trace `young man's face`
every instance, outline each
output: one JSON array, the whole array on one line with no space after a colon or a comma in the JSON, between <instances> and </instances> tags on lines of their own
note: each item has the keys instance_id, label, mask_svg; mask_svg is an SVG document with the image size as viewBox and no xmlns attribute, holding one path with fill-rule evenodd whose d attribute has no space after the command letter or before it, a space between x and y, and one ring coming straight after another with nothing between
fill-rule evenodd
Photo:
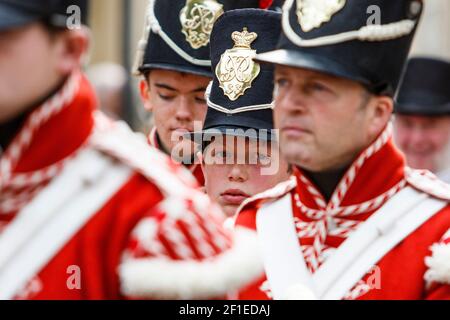
<instances>
[{"instance_id":1,"label":"young man's face","mask_svg":"<svg viewBox=\"0 0 450 320\"><path fill-rule=\"evenodd\" d=\"M432 117L409 115L396 115L395 120L395 133L396 141L401 150L405 153L408 165L414 168L421 169L426 169L435 172L445 169L449 165L448 160L450 160L450 116Z\"/></svg>"},{"instance_id":2,"label":"young man's face","mask_svg":"<svg viewBox=\"0 0 450 320\"><path fill-rule=\"evenodd\" d=\"M233 216L242 202L246 199L273 187L279 183L289 179L289 167L287 162L281 158L278 146L275 142L267 144L258 143L256 140L246 140L242 138L236 138L232 136L227 136L222 139L215 140L204 150L202 160L202 167L205 178L205 188L208 195L221 206L224 212L229 216Z\"/></svg>"},{"instance_id":3,"label":"young man's face","mask_svg":"<svg viewBox=\"0 0 450 320\"><path fill-rule=\"evenodd\" d=\"M61 32L57 34L52 34L39 22L22 27L9 30L0 31L0 123L13 119L35 104L46 98L70 72L79 67L82 55L87 51L88 41L86 30Z\"/></svg>"},{"instance_id":4,"label":"young man's face","mask_svg":"<svg viewBox=\"0 0 450 320\"><path fill-rule=\"evenodd\" d=\"M392 108L391 98L385 97L373 97L359 84L355 82L304 69L277 66L275 74L275 106L274 115L275 127L280 130L281 151L288 162L313 172L317 172L341 168L350 164L361 151L370 144L383 129L389 120Z\"/></svg>"},{"instance_id":5,"label":"young man's face","mask_svg":"<svg viewBox=\"0 0 450 320\"><path fill-rule=\"evenodd\" d=\"M154 123L160 140L165 150L170 153L175 146L179 141L180 137L187 132L192 132L194 129L194 122L198 121L200 128L206 116L207 107L204 95L207 87L210 81L208 77L182 73L174 71L161 70L155 69L150 72L148 79L141 82L141 95L146 109L153 113Z\"/></svg>"}]
</instances>

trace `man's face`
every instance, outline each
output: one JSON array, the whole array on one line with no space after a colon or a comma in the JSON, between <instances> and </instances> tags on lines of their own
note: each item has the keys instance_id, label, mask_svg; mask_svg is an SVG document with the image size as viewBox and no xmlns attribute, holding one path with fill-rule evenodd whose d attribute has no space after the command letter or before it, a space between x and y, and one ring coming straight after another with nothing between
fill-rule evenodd
<instances>
[{"instance_id":1,"label":"man's face","mask_svg":"<svg viewBox=\"0 0 450 320\"><path fill-rule=\"evenodd\" d=\"M445 169L449 164L450 142L450 116L432 117L409 115L397 115L395 121L395 135L396 141L401 150L405 153L408 165L414 168L421 169L426 169L435 172Z\"/></svg>"},{"instance_id":2,"label":"man's face","mask_svg":"<svg viewBox=\"0 0 450 320\"><path fill-rule=\"evenodd\" d=\"M281 150L288 162L308 170L316 172L340 168L351 163L360 151L366 147L374 137L367 129L371 120L367 105L371 98L367 91L358 83L330 76L320 73L301 69L277 66L275 74L275 108L274 113L275 127L280 130Z\"/></svg>"},{"instance_id":3,"label":"man's face","mask_svg":"<svg viewBox=\"0 0 450 320\"><path fill-rule=\"evenodd\" d=\"M61 49L57 42L52 41L48 33L44 27L37 23L31 25L16 29L5 31L0 31L0 123L13 119L37 102L45 97L53 87L57 85L59 77L57 70L59 60L58 59Z\"/></svg>"},{"instance_id":4,"label":"man's face","mask_svg":"<svg viewBox=\"0 0 450 320\"><path fill-rule=\"evenodd\" d=\"M202 124L206 116L207 107L204 95L210 79L206 77L165 70L152 70L147 81L141 81L141 93L146 109L152 111L154 119L154 124L157 130L158 136L167 152L171 152L183 134L194 130L194 122L198 121Z\"/></svg>"},{"instance_id":5,"label":"man's face","mask_svg":"<svg viewBox=\"0 0 450 320\"><path fill-rule=\"evenodd\" d=\"M224 139L214 140L206 149L203 154L202 167L205 178L205 188L208 195L221 206L224 212L229 216L233 216L240 205L244 200L261 192L271 188L289 178L289 167L287 162L281 158L277 143L264 144L259 143L255 140L246 141L241 138L237 138L227 135ZM264 171L270 167L276 170Z\"/></svg>"}]
</instances>

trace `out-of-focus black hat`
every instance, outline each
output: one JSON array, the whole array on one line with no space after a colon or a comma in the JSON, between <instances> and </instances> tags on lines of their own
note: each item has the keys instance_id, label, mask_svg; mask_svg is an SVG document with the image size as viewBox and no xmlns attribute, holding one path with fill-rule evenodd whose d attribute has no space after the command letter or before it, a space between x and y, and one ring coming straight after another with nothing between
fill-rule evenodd
<instances>
[{"instance_id":1,"label":"out-of-focus black hat","mask_svg":"<svg viewBox=\"0 0 450 320\"><path fill-rule=\"evenodd\" d=\"M421 15L423 4L420 0L286 0L283 9L283 17L282 21L283 31L277 50L258 56L256 60L277 64L313 70L356 81L365 85L372 93L393 96L397 89L417 26Z\"/></svg>"},{"instance_id":2,"label":"out-of-focus black hat","mask_svg":"<svg viewBox=\"0 0 450 320\"><path fill-rule=\"evenodd\" d=\"M429 116L450 115L450 62L433 58L417 57L409 60L403 82L400 87L396 101L395 112L401 114L413 114Z\"/></svg>"},{"instance_id":3,"label":"out-of-focus black hat","mask_svg":"<svg viewBox=\"0 0 450 320\"><path fill-rule=\"evenodd\" d=\"M56 27L67 27L69 17L76 13L80 14L81 24L87 24L89 0L17 0L0 0L0 30L5 30L19 27L42 20Z\"/></svg>"},{"instance_id":4,"label":"out-of-focus black hat","mask_svg":"<svg viewBox=\"0 0 450 320\"><path fill-rule=\"evenodd\" d=\"M260 138L270 140L276 139L272 132L273 126L273 66L267 64L261 65L252 60L256 54L267 52L275 48L281 31L280 24L281 14L272 11L257 9L241 9L227 12L216 22L211 37L211 55L214 77L206 93L208 109L202 132L192 133L190 137L198 142L206 135L224 134L229 135L242 135L253 138Z\"/></svg>"}]
</instances>

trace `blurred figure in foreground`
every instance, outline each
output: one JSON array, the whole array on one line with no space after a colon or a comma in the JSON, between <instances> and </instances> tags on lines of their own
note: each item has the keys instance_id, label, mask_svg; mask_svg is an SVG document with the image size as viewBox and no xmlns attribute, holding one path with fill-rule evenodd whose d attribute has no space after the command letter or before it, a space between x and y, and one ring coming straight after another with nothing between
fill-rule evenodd
<instances>
[{"instance_id":1,"label":"blurred figure in foreground","mask_svg":"<svg viewBox=\"0 0 450 320\"><path fill-rule=\"evenodd\" d=\"M135 134L123 123L114 122L96 110L96 100L93 90L81 70L81 61L89 46L89 30L76 19L88 3L74 0L0 0L0 144L5 151L0 156L0 299L119 299L130 298L201 299L225 297L228 292L237 290L260 271L259 261L252 255L255 250L254 236L250 232L236 230L233 237L222 228L224 217L219 208L211 203L206 195L194 190L190 173L182 167L174 167L166 156L148 145L145 137ZM75 10L74 16L67 16L69 6Z\"/></svg>"},{"instance_id":2,"label":"blurred figure in foreground","mask_svg":"<svg viewBox=\"0 0 450 320\"><path fill-rule=\"evenodd\" d=\"M450 62L426 57L419 57L410 59L403 83L398 94L395 110L396 114L395 121L395 131L396 143L405 154L409 166L418 169L426 169L435 173L443 180L450 183Z\"/></svg>"}]
</instances>

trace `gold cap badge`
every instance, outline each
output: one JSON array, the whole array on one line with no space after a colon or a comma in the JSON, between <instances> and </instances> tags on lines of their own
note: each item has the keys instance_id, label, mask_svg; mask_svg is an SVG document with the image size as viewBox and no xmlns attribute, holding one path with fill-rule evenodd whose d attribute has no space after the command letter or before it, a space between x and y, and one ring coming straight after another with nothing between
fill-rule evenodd
<instances>
[{"instance_id":1,"label":"gold cap badge","mask_svg":"<svg viewBox=\"0 0 450 320\"><path fill-rule=\"evenodd\" d=\"M256 50L251 49L251 44L255 41L258 36L255 32L248 32L247 28L243 28L243 32L233 32L231 36L235 44L233 48L226 50L224 54L222 54L220 61L216 68L216 75L225 95L232 101L234 101L244 94L247 89L251 88L253 82L260 73L260 65L252 60L256 55Z\"/></svg>"},{"instance_id":2,"label":"gold cap badge","mask_svg":"<svg viewBox=\"0 0 450 320\"><path fill-rule=\"evenodd\" d=\"M297 14L299 23L301 27L304 32L308 32L316 28L319 28L322 24L330 21L333 15L342 9L346 5L346 0L297 0Z\"/></svg>"},{"instance_id":3,"label":"gold cap badge","mask_svg":"<svg viewBox=\"0 0 450 320\"><path fill-rule=\"evenodd\" d=\"M218 17L219 17L224 13L222 5L215 0L187 0L185 5L180 13L180 20L182 27L182 33L186 36L186 40L194 50L208 45L213 26Z\"/></svg>"}]
</instances>

